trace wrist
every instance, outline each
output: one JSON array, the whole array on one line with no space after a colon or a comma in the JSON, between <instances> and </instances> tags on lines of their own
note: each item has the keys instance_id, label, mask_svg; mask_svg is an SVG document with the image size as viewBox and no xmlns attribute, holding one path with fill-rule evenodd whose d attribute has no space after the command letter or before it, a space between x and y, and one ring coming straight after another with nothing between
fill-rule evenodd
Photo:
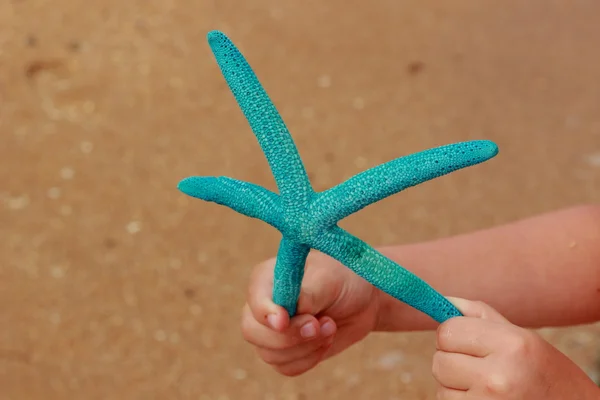
<instances>
[{"instance_id":1,"label":"wrist","mask_svg":"<svg viewBox=\"0 0 600 400\"><path fill-rule=\"evenodd\" d=\"M384 292L375 288L378 307L376 308L377 312L376 320L374 332L391 332L400 331L402 325L399 321L402 314L402 303L388 295ZM401 304L395 304L396 302Z\"/></svg>"}]
</instances>

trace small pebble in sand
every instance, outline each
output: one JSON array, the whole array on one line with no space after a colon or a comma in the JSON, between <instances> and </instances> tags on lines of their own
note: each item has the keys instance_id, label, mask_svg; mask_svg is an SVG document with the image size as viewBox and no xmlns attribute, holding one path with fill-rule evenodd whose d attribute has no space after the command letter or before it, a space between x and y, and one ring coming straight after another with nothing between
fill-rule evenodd
<instances>
[{"instance_id":1,"label":"small pebble in sand","mask_svg":"<svg viewBox=\"0 0 600 400\"><path fill-rule=\"evenodd\" d=\"M600 169L600 152L596 152L598 153L589 154L591 155L586 156L586 160L587 164L593 167L599 167Z\"/></svg>"},{"instance_id":2,"label":"small pebble in sand","mask_svg":"<svg viewBox=\"0 0 600 400\"><path fill-rule=\"evenodd\" d=\"M408 64L407 69L408 73L411 75L417 75L422 72L425 66L424 62L419 61L415 61Z\"/></svg>"},{"instance_id":3,"label":"small pebble in sand","mask_svg":"<svg viewBox=\"0 0 600 400\"><path fill-rule=\"evenodd\" d=\"M351 387L356 386L361 383L361 378L359 374L351 374L346 380L346 384Z\"/></svg>"},{"instance_id":4,"label":"small pebble in sand","mask_svg":"<svg viewBox=\"0 0 600 400\"><path fill-rule=\"evenodd\" d=\"M403 372L400 377L401 382L405 384L408 384L412 382L413 378L411 373L409 372Z\"/></svg>"},{"instance_id":5,"label":"small pebble in sand","mask_svg":"<svg viewBox=\"0 0 600 400\"><path fill-rule=\"evenodd\" d=\"M28 35L26 39L26 42L27 46L32 47L36 47L38 43L38 40L36 36L32 35Z\"/></svg>"},{"instance_id":6,"label":"small pebble in sand","mask_svg":"<svg viewBox=\"0 0 600 400\"><path fill-rule=\"evenodd\" d=\"M365 157L359 156L354 160L354 165L358 168L364 168L367 166L368 162L368 161Z\"/></svg>"},{"instance_id":7,"label":"small pebble in sand","mask_svg":"<svg viewBox=\"0 0 600 400\"><path fill-rule=\"evenodd\" d=\"M55 325L58 325L61 321L61 317L60 313L56 312L52 312L54 313L50 313L49 318L50 322Z\"/></svg>"},{"instance_id":8,"label":"small pebble in sand","mask_svg":"<svg viewBox=\"0 0 600 400\"><path fill-rule=\"evenodd\" d=\"M165 331L161 330L157 330L156 332L155 330L154 337L156 341L162 342L166 340L167 339L167 335Z\"/></svg>"},{"instance_id":9,"label":"small pebble in sand","mask_svg":"<svg viewBox=\"0 0 600 400\"><path fill-rule=\"evenodd\" d=\"M301 112L303 118L307 119L311 119L314 118L315 112L314 114L314 109L311 107L304 107Z\"/></svg>"},{"instance_id":10,"label":"small pebble in sand","mask_svg":"<svg viewBox=\"0 0 600 400\"><path fill-rule=\"evenodd\" d=\"M204 252L198 252L197 257L197 262L201 264L206 263L208 260L208 255Z\"/></svg>"},{"instance_id":11,"label":"small pebble in sand","mask_svg":"<svg viewBox=\"0 0 600 400\"><path fill-rule=\"evenodd\" d=\"M72 213L72 207L68 205L62 205L59 211L61 215L66 216L71 215Z\"/></svg>"},{"instance_id":12,"label":"small pebble in sand","mask_svg":"<svg viewBox=\"0 0 600 400\"><path fill-rule=\"evenodd\" d=\"M56 187L53 187L49 189L48 188L47 195L50 199L57 199L60 197L61 193L61 192L60 188Z\"/></svg>"},{"instance_id":13,"label":"small pebble in sand","mask_svg":"<svg viewBox=\"0 0 600 400\"><path fill-rule=\"evenodd\" d=\"M92 143L88 141L84 141L80 143L80 149L82 153L87 154L91 153L93 149L93 143Z\"/></svg>"},{"instance_id":14,"label":"small pebble in sand","mask_svg":"<svg viewBox=\"0 0 600 400\"><path fill-rule=\"evenodd\" d=\"M59 279L65 276L65 271L60 266L56 266L51 268L51 276L54 278Z\"/></svg>"},{"instance_id":15,"label":"small pebble in sand","mask_svg":"<svg viewBox=\"0 0 600 400\"><path fill-rule=\"evenodd\" d=\"M318 79L318 81L317 82L319 87L324 88L329 88L331 85L331 77L328 75L321 75Z\"/></svg>"},{"instance_id":16,"label":"small pebble in sand","mask_svg":"<svg viewBox=\"0 0 600 400\"><path fill-rule=\"evenodd\" d=\"M73 179L75 172L72 168L68 167L63 167L60 171L60 177L65 180L68 180Z\"/></svg>"},{"instance_id":17,"label":"small pebble in sand","mask_svg":"<svg viewBox=\"0 0 600 400\"><path fill-rule=\"evenodd\" d=\"M128 233L132 234L132 235L137 233L140 232L141 228L141 222L139 221L132 221L127 224L126 229Z\"/></svg>"},{"instance_id":18,"label":"small pebble in sand","mask_svg":"<svg viewBox=\"0 0 600 400\"><path fill-rule=\"evenodd\" d=\"M352 104L355 109L360 110L364 108L365 107L365 103L364 99L360 97L356 97L353 101Z\"/></svg>"},{"instance_id":19,"label":"small pebble in sand","mask_svg":"<svg viewBox=\"0 0 600 400\"><path fill-rule=\"evenodd\" d=\"M242 380L246 379L247 375L247 372L243 369L239 369L234 370L233 375L236 380Z\"/></svg>"},{"instance_id":20,"label":"small pebble in sand","mask_svg":"<svg viewBox=\"0 0 600 400\"><path fill-rule=\"evenodd\" d=\"M565 128L570 130L578 128L580 124L580 119L578 116L574 115L569 115L565 120L564 124Z\"/></svg>"},{"instance_id":21,"label":"small pebble in sand","mask_svg":"<svg viewBox=\"0 0 600 400\"><path fill-rule=\"evenodd\" d=\"M386 370L392 369L397 365L401 363L404 359L404 353L396 351L398 352L390 352L381 356L378 360L377 364L379 368Z\"/></svg>"},{"instance_id":22,"label":"small pebble in sand","mask_svg":"<svg viewBox=\"0 0 600 400\"><path fill-rule=\"evenodd\" d=\"M198 316L202 314L203 310L201 306L196 304L192 304L189 308L190 314L195 315L193 316Z\"/></svg>"},{"instance_id":23,"label":"small pebble in sand","mask_svg":"<svg viewBox=\"0 0 600 400\"><path fill-rule=\"evenodd\" d=\"M30 203L30 198L26 195L21 195L21 196L9 198L6 200L6 204L8 208L14 210L18 210L26 208Z\"/></svg>"}]
</instances>

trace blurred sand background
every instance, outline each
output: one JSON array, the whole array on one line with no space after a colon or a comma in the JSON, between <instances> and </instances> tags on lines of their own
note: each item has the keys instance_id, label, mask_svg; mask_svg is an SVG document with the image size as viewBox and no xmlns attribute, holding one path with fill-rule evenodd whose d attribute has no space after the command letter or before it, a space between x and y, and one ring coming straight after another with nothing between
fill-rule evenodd
<instances>
[{"instance_id":1,"label":"blurred sand background","mask_svg":"<svg viewBox=\"0 0 600 400\"><path fill-rule=\"evenodd\" d=\"M470 139L490 139L498 143L501 153L493 160L410 189L353 215L341 225L373 245L412 242L469 231L572 205L600 201L600 23L599 1L375 1L371 4L355 1L131 1L5 0L0 3L0 280L0 399L202 399L433 399L434 389L429 367L435 344L431 333L376 335L300 378L281 378L259 360L241 337L239 318L252 265L275 254L280 236L273 228L219 206L186 198L175 189L179 179L191 175L228 175L276 189L266 162L218 69L205 39L208 30L221 29L240 47L278 107L292 133L317 189L325 189L375 164L433 146ZM592 374L600 330L595 325L573 329L544 330L545 336Z\"/></svg>"}]
</instances>

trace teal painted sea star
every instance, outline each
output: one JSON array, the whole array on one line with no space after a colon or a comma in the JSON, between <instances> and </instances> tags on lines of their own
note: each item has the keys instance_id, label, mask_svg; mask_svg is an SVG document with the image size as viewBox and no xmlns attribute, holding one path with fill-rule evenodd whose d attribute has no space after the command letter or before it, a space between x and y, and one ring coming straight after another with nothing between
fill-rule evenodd
<instances>
[{"instance_id":1,"label":"teal painted sea star","mask_svg":"<svg viewBox=\"0 0 600 400\"><path fill-rule=\"evenodd\" d=\"M496 144L486 140L462 142L443 146L398 158L367 170L323 192L314 191L290 133L272 102L244 57L227 36L218 31L211 31L206 37L225 80L249 123L266 157L280 194L277 194L257 185L227 177L188 177L179 183L178 188L187 195L226 206L244 215L262 220L279 230L282 236L274 270L273 301L286 309L290 316L294 316L304 273L305 262L311 248L329 255L384 292L441 322L461 314L448 300L420 278L383 255L366 243L338 226L337 222L367 206L407 188L462 168L484 162L499 153Z\"/></svg>"}]
</instances>

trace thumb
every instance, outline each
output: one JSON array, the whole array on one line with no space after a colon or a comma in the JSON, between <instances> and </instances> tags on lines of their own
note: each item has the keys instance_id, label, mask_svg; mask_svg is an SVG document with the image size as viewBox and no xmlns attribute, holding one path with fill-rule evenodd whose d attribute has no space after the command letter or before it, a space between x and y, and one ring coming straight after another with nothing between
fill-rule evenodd
<instances>
[{"instance_id":1,"label":"thumb","mask_svg":"<svg viewBox=\"0 0 600 400\"><path fill-rule=\"evenodd\" d=\"M452 304L456 306L461 313L466 317L478 318L501 323L511 323L507 319L491 306L481 301L473 301L461 298L453 297L446 297Z\"/></svg>"},{"instance_id":2,"label":"thumb","mask_svg":"<svg viewBox=\"0 0 600 400\"><path fill-rule=\"evenodd\" d=\"M307 259L300 293L298 301L295 319L300 316L305 315L315 316L335 303L342 291L343 281L331 268L322 268L322 258L314 256L315 257ZM256 320L263 325L280 332L286 331L292 322L286 310L272 301L275 257L256 266L250 278L247 301L250 310Z\"/></svg>"},{"instance_id":3,"label":"thumb","mask_svg":"<svg viewBox=\"0 0 600 400\"><path fill-rule=\"evenodd\" d=\"M298 314L305 314L316 315L331 307L337 300L340 296L343 286L343 280L337 275L333 275L331 268L310 268L306 270L298 302L297 310Z\"/></svg>"},{"instance_id":4,"label":"thumb","mask_svg":"<svg viewBox=\"0 0 600 400\"><path fill-rule=\"evenodd\" d=\"M248 289L247 300L247 304L255 320L261 324L277 331L282 332L288 328L290 323L290 319L286 309L274 303L272 299L273 281L273 271L276 259L272 258L257 265L251 275Z\"/></svg>"}]
</instances>

